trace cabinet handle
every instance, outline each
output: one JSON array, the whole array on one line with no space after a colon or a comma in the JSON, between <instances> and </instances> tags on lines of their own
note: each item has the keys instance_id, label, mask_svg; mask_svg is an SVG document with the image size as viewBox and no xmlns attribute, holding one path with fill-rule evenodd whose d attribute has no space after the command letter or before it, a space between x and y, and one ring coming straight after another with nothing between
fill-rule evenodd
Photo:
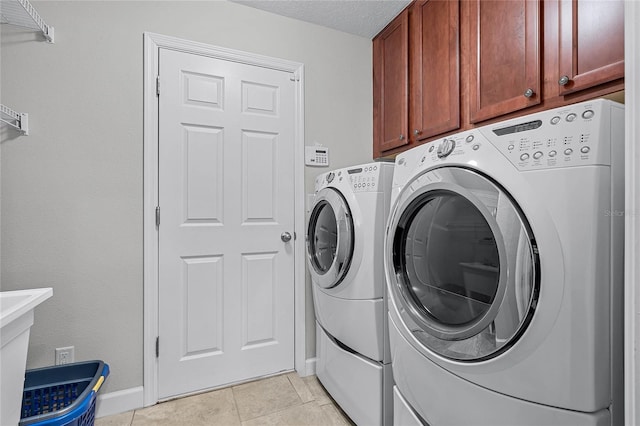
<instances>
[{"instance_id":1,"label":"cabinet handle","mask_svg":"<svg viewBox=\"0 0 640 426\"><path fill-rule=\"evenodd\" d=\"M534 94L534 91L530 88L529 88L524 92L524 96L527 98L531 98Z\"/></svg>"},{"instance_id":2,"label":"cabinet handle","mask_svg":"<svg viewBox=\"0 0 640 426\"><path fill-rule=\"evenodd\" d=\"M568 76L567 75L563 75L559 80L558 83L560 86L564 86L569 83L570 80Z\"/></svg>"},{"instance_id":3,"label":"cabinet handle","mask_svg":"<svg viewBox=\"0 0 640 426\"><path fill-rule=\"evenodd\" d=\"M401 135L400 133L399 140L401 140L401 141L405 139L405 137L402 133Z\"/></svg>"},{"instance_id":4,"label":"cabinet handle","mask_svg":"<svg viewBox=\"0 0 640 426\"><path fill-rule=\"evenodd\" d=\"M414 135L417 136L421 134L422 132L420 130L416 129L414 131Z\"/></svg>"}]
</instances>

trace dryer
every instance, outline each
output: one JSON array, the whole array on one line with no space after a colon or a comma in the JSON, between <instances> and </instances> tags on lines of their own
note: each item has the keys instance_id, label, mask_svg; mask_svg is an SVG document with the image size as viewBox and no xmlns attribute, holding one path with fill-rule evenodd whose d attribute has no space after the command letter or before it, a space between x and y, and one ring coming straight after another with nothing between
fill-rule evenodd
<instances>
[{"instance_id":1,"label":"dryer","mask_svg":"<svg viewBox=\"0 0 640 426\"><path fill-rule=\"evenodd\" d=\"M384 230L388 214L392 176L394 163L374 162L327 172L316 178L314 194L307 235L308 268L311 276L316 320L316 374L324 386L343 409L357 424L368 425L391 424L392 382L388 337L386 291L383 264Z\"/></svg>"},{"instance_id":2,"label":"dryer","mask_svg":"<svg viewBox=\"0 0 640 426\"><path fill-rule=\"evenodd\" d=\"M390 216L385 245L385 269L389 291L390 340L395 389L395 419L418 419L431 425L607 425L623 423L623 220L624 194L623 188L624 106L607 100L594 100L466 131L397 155Z\"/></svg>"}]
</instances>

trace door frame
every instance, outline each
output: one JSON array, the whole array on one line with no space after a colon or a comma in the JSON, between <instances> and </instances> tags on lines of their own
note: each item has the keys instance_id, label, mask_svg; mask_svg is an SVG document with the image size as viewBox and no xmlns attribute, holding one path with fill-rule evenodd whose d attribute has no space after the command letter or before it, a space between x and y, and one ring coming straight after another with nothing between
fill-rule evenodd
<instances>
[{"instance_id":1,"label":"door frame","mask_svg":"<svg viewBox=\"0 0 640 426\"><path fill-rule=\"evenodd\" d=\"M304 180L304 64L215 46L207 44L153 33L145 32L143 36L144 61L143 104L143 307L144 311L143 316L143 401L144 407L158 403L158 359L156 355L156 338L159 332L158 249L158 235L155 223L155 210L158 203L158 98L156 94L156 80L159 61L159 49L163 48L251 65L264 67L289 72L298 84L295 85L294 152L295 199L294 204L294 233L299 237L294 239L294 369L302 374L306 374L306 334L305 247L303 235L305 235Z\"/></svg>"}]
</instances>

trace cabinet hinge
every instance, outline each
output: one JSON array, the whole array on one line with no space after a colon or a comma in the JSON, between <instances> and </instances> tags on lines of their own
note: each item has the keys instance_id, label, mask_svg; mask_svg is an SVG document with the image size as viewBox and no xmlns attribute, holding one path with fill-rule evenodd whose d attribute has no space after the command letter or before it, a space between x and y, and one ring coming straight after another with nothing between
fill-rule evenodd
<instances>
[{"instance_id":1,"label":"cabinet hinge","mask_svg":"<svg viewBox=\"0 0 640 426\"><path fill-rule=\"evenodd\" d=\"M155 210L155 219L156 227L159 227L160 225L160 208L158 205Z\"/></svg>"},{"instance_id":2,"label":"cabinet hinge","mask_svg":"<svg viewBox=\"0 0 640 426\"><path fill-rule=\"evenodd\" d=\"M156 81L156 95L159 96L160 94L160 78L161 77L157 76Z\"/></svg>"},{"instance_id":3,"label":"cabinet hinge","mask_svg":"<svg viewBox=\"0 0 640 426\"><path fill-rule=\"evenodd\" d=\"M157 359L159 356L159 337L160 336L156 337L155 349L156 357Z\"/></svg>"}]
</instances>

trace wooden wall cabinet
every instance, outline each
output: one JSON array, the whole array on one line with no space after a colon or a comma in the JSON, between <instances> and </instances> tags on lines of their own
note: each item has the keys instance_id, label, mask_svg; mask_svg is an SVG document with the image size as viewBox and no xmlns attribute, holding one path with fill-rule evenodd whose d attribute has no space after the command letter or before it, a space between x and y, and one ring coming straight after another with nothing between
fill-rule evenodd
<instances>
[{"instance_id":1,"label":"wooden wall cabinet","mask_svg":"<svg viewBox=\"0 0 640 426\"><path fill-rule=\"evenodd\" d=\"M565 95L623 78L624 74L624 1L592 1L562 0L558 3L559 41L559 50L558 83L560 87L560 95Z\"/></svg>"},{"instance_id":2,"label":"wooden wall cabinet","mask_svg":"<svg viewBox=\"0 0 640 426\"><path fill-rule=\"evenodd\" d=\"M389 156L451 133L497 121L594 98L624 90L624 0L560 0L415 0L373 40L374 114L374 158Z\"/></svg>"},{"instance_id":3,"label":"wooden wall cabinet","mask_svg":"<svg viewBox=\"0 0 640 426\"><path fill-rule=\"evenodd\" d=\"M541 103L541 59L540 0L515 1L493 0L474 0L469 3L469 52L470 56L469 79L469 105L470 123L476 123Z\"/></svg>"},{"instance_id":4,"label":"wooden wall cabinet","mask_svg":"<svg viewBox=\"0 0 640 426\"><path fill-rule=\"evenodd\" d=\"M433 136L460 128L460 98L459 5L458 1L438 0L418 0L409 9L409 20L410 35L409 39L410 55L410 91L409 126L412 142L420 142Z\"/></svg>"},{"instance_id":5,"label":"wooden wall cabinet","mask_svg":"<svg viewBox=\"0 0 640 426\"><path fill-rule=\"evenodd\" d=\"M408 11L406 9L373 40L373 78L374 100L374 157L379 157L382 153L408 144L408 116L409 100L408 96L409 84L409 50L408 38L409 26Z\"/></svg>"},{"instance_id":6,"label":"wooden wall cabinet","mask_svg":"<svg viewBox=\"0 0 640 426\"><path fill-rule=\"evenodd\" d=\"M407 149L433 136L460 128L459 6L458 1L438 0L417 0L406 9L386 28L373 41L374 109L374 157L379 157ZM408 66L403 74L396 68L397 64L406 62Z\"/></svg>"}]
</instances>

